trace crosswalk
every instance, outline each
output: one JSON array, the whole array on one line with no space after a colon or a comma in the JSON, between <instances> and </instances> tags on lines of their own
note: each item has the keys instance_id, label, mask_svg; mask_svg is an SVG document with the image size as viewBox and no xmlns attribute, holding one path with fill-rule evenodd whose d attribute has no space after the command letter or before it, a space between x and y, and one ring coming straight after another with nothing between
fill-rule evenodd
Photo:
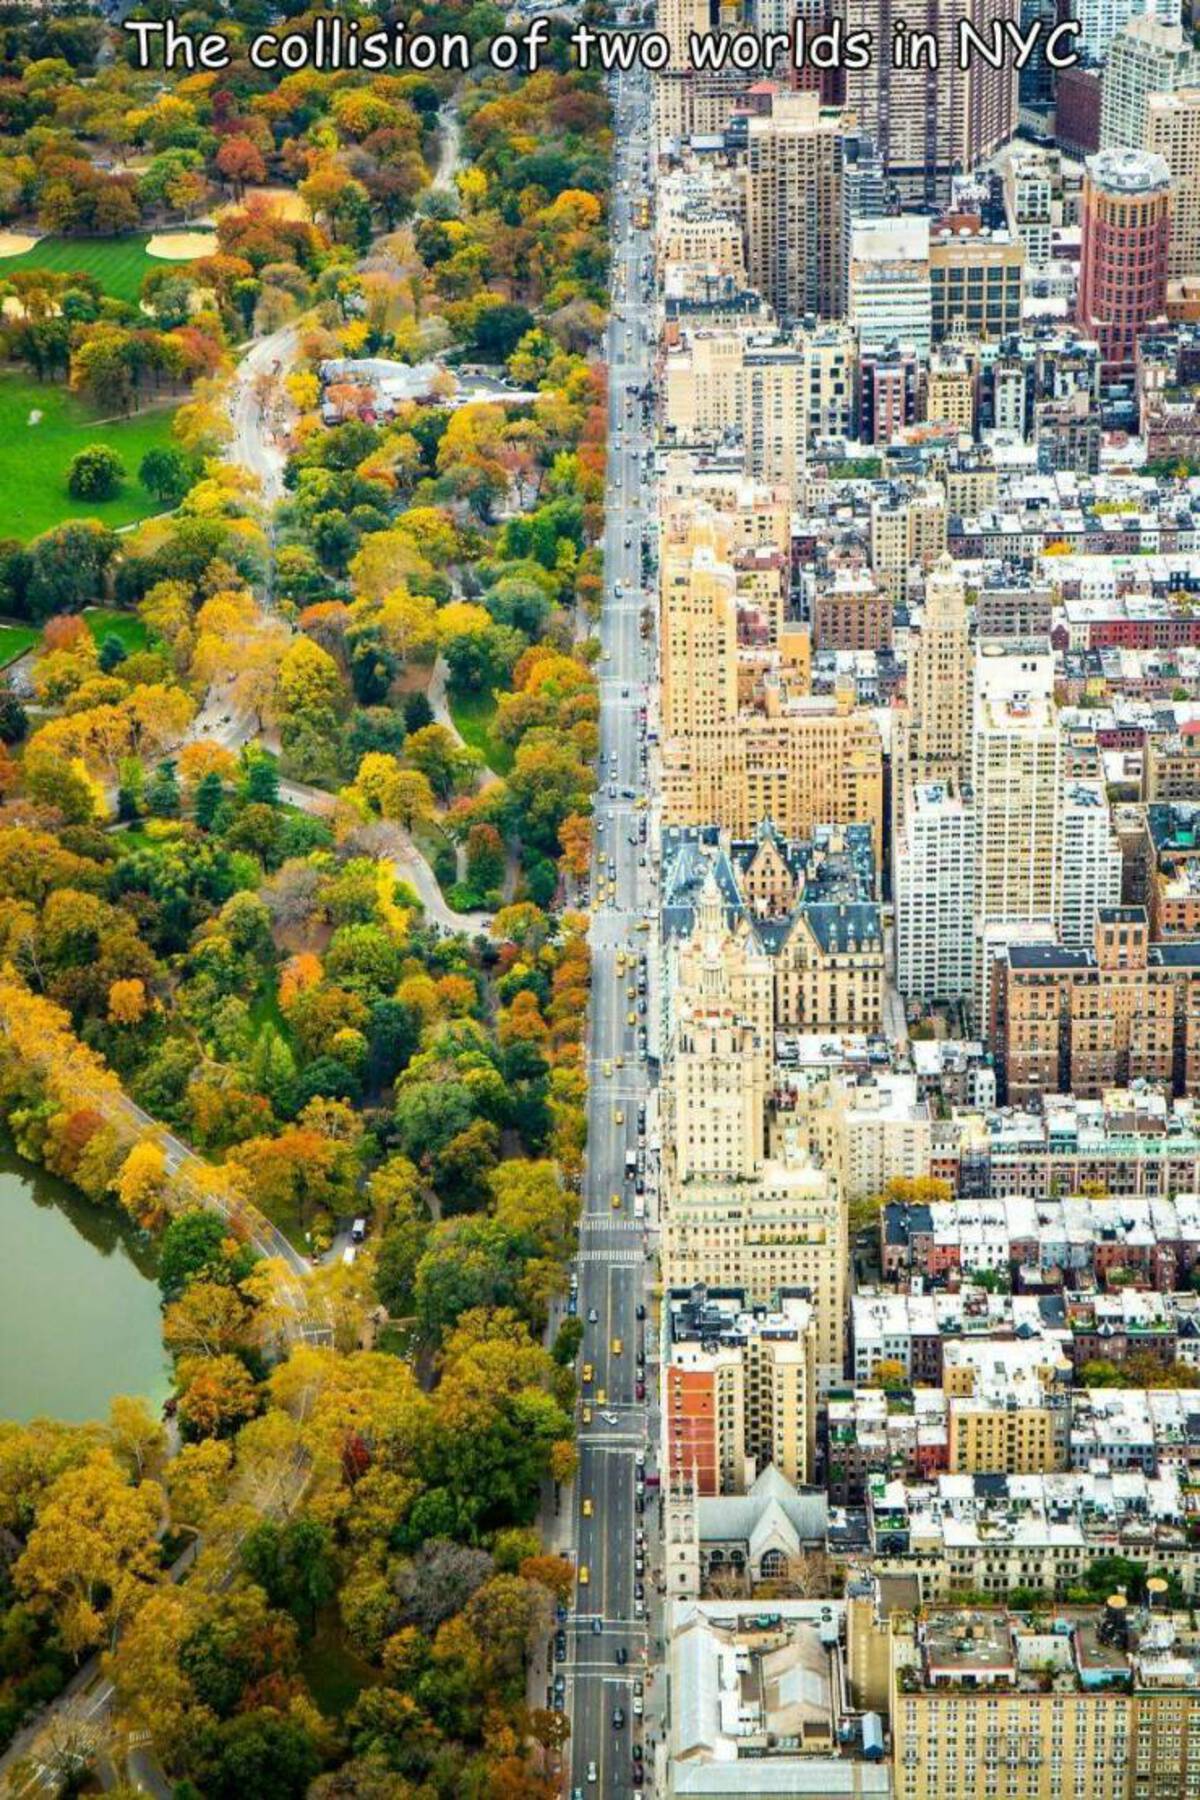
<instances>
[{"instance_id":1,"label":"crosswalk","mask_svg":"<svg viewBox=\"0 0 1200 1800\"><path fill-rule=\"evenodd\" d=\"M581 1230L630 1232L644 1230L645 1220L632 1217L596 1213L583 1215L580 1220Z\"/></svg>"},{"instance_id":2,"label":"crosswalk","mask_svg":"<svg viewBox=\"0 0 1200 1800\"><path fill-rule=\"evenodd\" d=\"M579 1251L576 1260L582 1263L595 1263L604 1262L614 1266L636 1266L644 1262L644 1253L635 1247L631 1249L608 1250L597 1248L584 1248Z\"/></svg>"}]
</instances>

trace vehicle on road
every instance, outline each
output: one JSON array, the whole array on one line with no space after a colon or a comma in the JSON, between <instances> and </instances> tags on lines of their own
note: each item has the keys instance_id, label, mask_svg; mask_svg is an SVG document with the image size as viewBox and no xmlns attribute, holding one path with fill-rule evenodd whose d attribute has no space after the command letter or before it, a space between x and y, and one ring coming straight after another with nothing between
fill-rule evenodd
<instances>
[{"instance_id":1,"label":"vehicle on road","mask_svg":"<svg viewBox=\"0 0 1200 1800\"><path fill-rule=\"evenodd\" d=\"M579 1567L578 1574L578 1584L582 1587L587 1587L590 1583L590 1570L588 1565L584 1564Z\"/></svg>"},{"instance_id":2,"label":"vehicle on road","mask_svg":"<svg viewBox=\"0 0 1200 1800\"><path fill-rule=\"evenodd\" d=\"M593 1517L593 1503L591 1498L584 1498L582 1502L582 1515L585 1517Z\"/></svg>"},{"instance_id":3,"label":"vehicle on road","mask_svg":"<svg viewBox=\"0 0 1200 1800\"><path fill-rule=\"evenodd\" d=\"M620 1356L623 1351L623 1340L619 1337L614 1337L611 1342L611 1354L614 1356Z\"/></svg>"}]
</instances>

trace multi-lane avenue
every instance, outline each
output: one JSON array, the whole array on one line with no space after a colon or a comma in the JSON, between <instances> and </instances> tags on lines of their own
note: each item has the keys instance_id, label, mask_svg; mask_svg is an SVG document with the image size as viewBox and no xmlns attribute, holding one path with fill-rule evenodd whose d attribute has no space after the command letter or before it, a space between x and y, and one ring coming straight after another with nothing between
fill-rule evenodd
<instances>
[{"instance_id":1,"label":"multi-lane avenue","mask_svg":"<svg viewBox=\"0 0 1200 1800\"><path fill-rule=\"evenodd\" d=\"M575 1609L567 1625L566 1674L571 1794L630 1796L640 1784L634 1751L643 1751L648 1787L650 1763L635 1686L647 1673L657 1503L637 1491L656 1464L646 1396L654 1393L649 1363L647 1222L638 1212L654 1203L650 1170L642 1179L651 1192L639 1197L625 1161L647 1134L638 1117L650 1101L645 1036L651 1026L650 919L656 918L652 756L647 741L647 717L652 724L653 635L642 635L643 543L651 526L651 430L642 405L651 380L650 242L644 219L650 193L649 82L635 73L615 84L616 152L613 215L613 302L607 341L609 405L606 589L600 629L601 761L592 892L592 999L589 1042L589 1135L576 1302L585 1327L579 1424L580 1465L574 1498L573 1536L577 1574Z\"/></svg>"}]
</instances>

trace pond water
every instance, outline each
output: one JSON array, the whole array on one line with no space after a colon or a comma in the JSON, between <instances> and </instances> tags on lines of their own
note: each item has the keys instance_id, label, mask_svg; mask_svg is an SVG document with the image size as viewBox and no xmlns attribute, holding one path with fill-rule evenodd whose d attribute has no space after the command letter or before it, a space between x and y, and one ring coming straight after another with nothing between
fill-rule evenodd
<instances>
[{"instance_id":1,"label":"pond water","mask_svg":"<svg viewBox=\"0 0 1200 1800\"><path fill-rule=\"evenodd\" d=\"M160 1302L152 1252L113 1210L94 1205L70 1187L20 1158L0 1140L0 1419L26 1420L42 1415L73 1421L105 1418L111 1398L123 1394L144 1397L156 1411L169 1390L169 1370L162 1346Z\"/></svg>"}]
</instances>

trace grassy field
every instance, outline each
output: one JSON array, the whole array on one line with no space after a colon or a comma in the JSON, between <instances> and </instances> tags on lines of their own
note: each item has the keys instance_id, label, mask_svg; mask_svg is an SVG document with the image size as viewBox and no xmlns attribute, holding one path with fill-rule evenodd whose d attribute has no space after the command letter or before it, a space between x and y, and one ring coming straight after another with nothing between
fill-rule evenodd
<instances>
[{"instance_id":1,"label":"grassy field","mask_svg":"<svg viewBox=\"0 0 1200 1800\"><path fill-rule=\"evenodd\" d=\"M171 407L161 407L127 420L99 423L80 401L61 386L42 384L17 374L0 376L0 537L31 538L72 517L95 517L111 527L125 526L162 509L160 503L139 482L136 471L147 449L170 443ZM127 478L117 497L105 502L74 501L65 488L69 465L76 452L93 443L104 443L116 450L126 464ZM29 422L34 411L43 415L35 425Z\"/></svg>"},{"instance_id":2,"label":"grassy field","mask_svg":"<svg viewBox=\"0 0 1200 1800\"><path fill-rule=\"evenodd\" d=\"M89 608L84 615L85 621L98 648L107 636L115 636L122 644L128 656L135 654L147 648L148 635L144 623L133 613L106 608Z\"/></svg>"},{"instance_id":3,"label":"grassy field","mask_svg":"<svg viewBox=\"0 0 1200 1800\"><path fill-rule=\"evenodd\" d=\"M37 630L31 627L19 625L0 625L0 668L6 668L28 650L40 638Z\"/></svg>"},{"instance_id":4,"label":"grassy field","mask_svg":"<svg viewBox=\"0 0 1200 1800\"><path fill-rule=\"evenodd\" d=\"M48 269L58 273L86 272L98 280L109 295L131 303L139 301L142 280L150 270L165 267L163 262L146 254L147 235L131 234L111 239L43 238L31 249L18 256L0 260L0 276L7 276L18 270Z\"/></svg>"},{"instance_id":5,"label":"grassy field","mask_svg":"<svg viewBox=\"0 0 1200 1800\"><path fill-rule=\"evenodd\" d=\"M468 745L482 754L487 765L496 775L504 776L512 768L513 754L509 745L492 735L491 728L497 709L494 696L487 693L478 693L461 696L448 693L451 715L460 734Z\"/></svg>"}]
</instances>

